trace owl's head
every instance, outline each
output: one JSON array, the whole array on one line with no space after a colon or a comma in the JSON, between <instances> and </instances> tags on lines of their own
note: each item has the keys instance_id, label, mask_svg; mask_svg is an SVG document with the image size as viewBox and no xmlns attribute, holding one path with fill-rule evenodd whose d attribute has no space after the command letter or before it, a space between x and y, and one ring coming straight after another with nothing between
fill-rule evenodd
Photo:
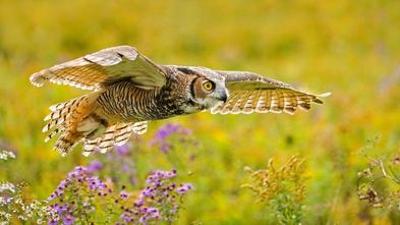
<instances>
[{"instance_id":1,"label":"owl's head","mask_svg":"<svg viewBox=\"0 0 400 225\"><path fill-rule=\"evenodd\" d=\"M206 68L194 67L186 68L179 68L178 70L188 75L190 74L192 78L189 85L187 90L188 98L191 102L195 104L194 107L198 110L205 110L226 102L229 94L225 86L225 82L224 77L220 76L217 72ZM186 111L191 111L193 110L187 107Z\"/></svg>"}]
</instances>

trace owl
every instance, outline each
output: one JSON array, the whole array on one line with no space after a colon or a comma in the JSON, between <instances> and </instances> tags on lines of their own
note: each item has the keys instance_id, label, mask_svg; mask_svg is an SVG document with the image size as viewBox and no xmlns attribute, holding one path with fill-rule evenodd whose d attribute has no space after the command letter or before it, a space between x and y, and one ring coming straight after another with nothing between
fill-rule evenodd
<instances>
[{"instance_id":1,"label":"owl","mask_svg":"<svg viewBox=\"0 0 400 225\"><path fill-rule=\"evenodd\" d=\"M54 147L63 155L67 154L77 143L83 142L84 149L82 153L86 156L95 151L106 152L114 147L126 143L132 134L142 134L147 131L148 121L158 120L205 111L218 114L282 113L294 114L297 109L309 110L312 103L322 104L321 98L329 94L315 95L300 91L283 82L271 79L252 72L230 71L215 70L203 67L193 66L164 65L156 64L133 47L129 46L117 46L99 51L40 71L31 75L30 80L32 84L39 87L48 82L71 86L92 91L87 94L68 101L50 106L51 113L44 118L47 122L42 131L47 133L46 142L55 136L59 135Z\"/></svg>"}]
</instances>

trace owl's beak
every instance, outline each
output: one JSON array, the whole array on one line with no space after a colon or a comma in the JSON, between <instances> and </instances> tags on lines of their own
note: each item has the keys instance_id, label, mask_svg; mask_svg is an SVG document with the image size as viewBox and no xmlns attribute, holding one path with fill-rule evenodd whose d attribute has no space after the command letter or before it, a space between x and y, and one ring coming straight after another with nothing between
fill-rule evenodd
<instances>
[{"instance_id":1,"label":"owl's beak","mask_svg":"<svg viewBox=\"0 0 400 225\"><path fill-rule=\"evenodd\" d=\"M220 94L217 99L224 102L225 104L227 101L228 97L226 93L224 92Z\"/></svg>"}]
</instances>

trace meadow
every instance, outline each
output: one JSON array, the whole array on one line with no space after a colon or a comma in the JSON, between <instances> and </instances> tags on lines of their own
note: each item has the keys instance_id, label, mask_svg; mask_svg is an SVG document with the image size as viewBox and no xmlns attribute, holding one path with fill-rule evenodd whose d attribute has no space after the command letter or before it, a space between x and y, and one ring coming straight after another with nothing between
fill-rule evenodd
<instances>
[{"instance_id":1,"label":"meadow","mask_svg":"<svg viewBox=\"0 0 400 225\"><path fill-rule=\"evenodd\" d=\"M224 224L400 224L400 51L400 1L391 0L333 1L302 0L284 1L261 0L247 1L243 0L185 1L176 0L154 1L134 1L122 0L108 1L80 0L72 1L0 1L0 155L8 160L0 159L0 224L35 224L39 222L53 224L102 224L129 223L125 208L140 208L141 218L130 223L211 225ZM53 85L36 88L29 83L30 74L55 64L104 48L124 44L132 45L159 64L199 65L217 69L252 71L293 84L301 89L317 94L329 91L333 94L324 100L324 105L316 105L308 112L301 111L292 116L284 114L212 115L206 112L193 115L151 122L147 133L132 137L128 145L104 155L96 154L86 157L81 155L81 145L64 158L53 149L54 142L45 143L41 130L50 105L70 99L87 92L69 87ZM43 214L28 214L25 209L11 210L10 203L17 199L28 204L35 202ZM153 194L143 195L146 185L158 182L175 197L162 197L164 192L155 189ZM71 179L65 193L50 197L62 182L75 173L82 181ZM141 196L154 196L143 201L150 206L145 211L137 201ZM58 222L51 221L50 206L62 217ZM60 204L73 204L72 209L59 209Z\"/></svg>"}]
</instances>

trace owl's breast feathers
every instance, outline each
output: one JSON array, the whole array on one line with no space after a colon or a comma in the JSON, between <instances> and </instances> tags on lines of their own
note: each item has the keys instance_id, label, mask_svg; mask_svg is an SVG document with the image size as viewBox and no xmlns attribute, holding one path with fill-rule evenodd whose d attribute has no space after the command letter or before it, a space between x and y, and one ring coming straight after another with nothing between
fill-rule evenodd
<instances>
[{"instance_id":1,"label":"owl's breast feathers","mask_svg":"<svg viewBox=\"0 0 400 225\"><path fill-rule=\"evenodd\" d=\"M186 89L181 77L171 77L166 84L162 87L148 90L138 87L131 81L126 80L117 82L110 85L102 92L97 100L99 107L96 111L99 115L112 123L119 122L134 122L139 121L163 119L187 113L184 109L186 105L190 105L185 93Z\"/></svg>"}]
</instances>

